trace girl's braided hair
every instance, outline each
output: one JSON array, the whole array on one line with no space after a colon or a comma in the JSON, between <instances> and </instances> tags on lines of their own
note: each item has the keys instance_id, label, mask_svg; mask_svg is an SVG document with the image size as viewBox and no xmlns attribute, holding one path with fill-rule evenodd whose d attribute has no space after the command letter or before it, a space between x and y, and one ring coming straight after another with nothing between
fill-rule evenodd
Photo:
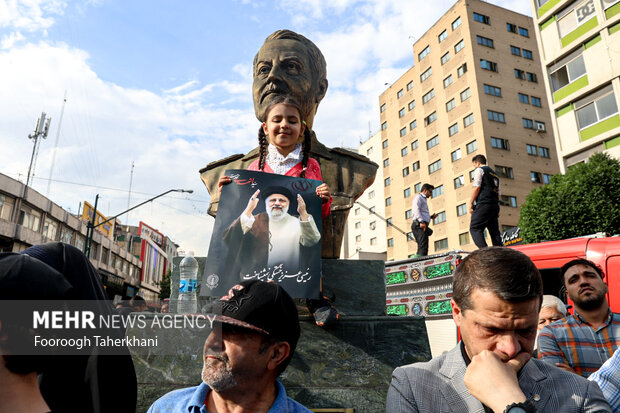
<instances>
[{"instance_id":1,"label":"girl's braided hair","mask_svg":"<svg viewBox=\"0 0 620 413\"><path fill-rule=\"evenodd\" d=\"M302 144L302 171L300 176L304 178L311 148L311 133L307 125L304 130L304 138ZM258 131L259 149L259 162L258 169L263 171L267 154L268 140L263 128L261 124ZM284 104L292 106L296 108L301 117L302 112L298 103L291 97L284 95L278 95L270 104L265 111L266 119L271 109L277 104ZM305 122L302 118L301 120L305 126Z\"/></svg>"}]
</instances>

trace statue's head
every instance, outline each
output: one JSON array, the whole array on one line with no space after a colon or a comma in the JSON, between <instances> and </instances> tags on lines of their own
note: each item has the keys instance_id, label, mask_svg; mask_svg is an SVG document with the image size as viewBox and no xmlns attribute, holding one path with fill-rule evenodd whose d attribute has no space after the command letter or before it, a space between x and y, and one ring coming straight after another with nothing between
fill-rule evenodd
<instances>
[{"instance_id":1,"label":"statue's head","mask_svg":"<svg viewBox=\"0 0 620 413\"><path fill-rule=\"evenodd\" d=\"M254 58L253 69L253 95L255 114L262 123L265 119L265 111L274 97L278 95L288 95L294 98L300 105L303 112L302 116L306 121L308 128L312 127L314 117L318 106L327 91L328 83L326 77L326 62L321 52L315 44L305 37L289 30L279 30L267 37L263 45Z\"/></svg>"}]
</instances>

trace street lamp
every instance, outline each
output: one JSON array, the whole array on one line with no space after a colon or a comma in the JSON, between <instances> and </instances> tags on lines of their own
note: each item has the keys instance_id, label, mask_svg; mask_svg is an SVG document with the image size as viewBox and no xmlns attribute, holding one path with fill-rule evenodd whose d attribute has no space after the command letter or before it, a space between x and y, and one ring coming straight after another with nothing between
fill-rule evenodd
<instances>
[{"instance_id":1,"label":"street lamp","mask_svg":"<svg viewBox=\"0 0 620 413\"><path fill-rule=\"evenodd\" d=\"M99 194L97 194L93 211L93 215L91 221L87 223L87 230L86 241L84 249L84 252L87 257L90 258L90 253L91 249L94 230L96 228L115 219L120 216L156 199L161 197L171 192L193 193L193 190L175 189L171 189L147 200L114 216L102 222L95 225L95 223Z\"/></svg>"}]
</instances>

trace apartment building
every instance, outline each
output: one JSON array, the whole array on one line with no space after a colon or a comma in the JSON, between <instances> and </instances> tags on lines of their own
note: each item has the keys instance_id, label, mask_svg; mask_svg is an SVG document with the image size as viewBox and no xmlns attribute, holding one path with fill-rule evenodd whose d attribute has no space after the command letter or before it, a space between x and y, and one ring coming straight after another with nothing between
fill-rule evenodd
<instances>
[{"instance_id":1,"label":"apartment building","mask_svg":"<svg viewBox=\"0 0 620 413\"><path fill-rule=\"evenodd\" d=\"M386 231L384 193L382 168L378 168L374 183L368 188L357 201L349 213L345 229L341 254L342 259L385 259L386 245ZM381 133L376 133L360 144L357 152L368 157L373 163L382 164Z\"/></svg>"},{"instance_id":2,"label":"apartment building","mask_svg":"<svg viewBox=\"0 0 620 413\"><path fill-rule=\"evenodd\" d=\"M585 160L593 153L606 151L612 156L620 159L620 116L618 112L620 89L620 0L532 0L536 32L545 76L544 81L553 114L552 119L561 170Z\"/></svg>"},{"instance_id":3,"label":"apartment building","mask_svg":"<svg viewBox=\"0 0 620 413\"><path fill-rule=\"evenodd\" d=\"M470 216L466 207L472 190L472 156L484 153L490 166L501 176L501 201L500 228L504 230L516 226L519 220L519 207L532 190L548 182L551 176L559 171L554 139L551 129L551 117L544 86L542 68L536 40L533 20L527 16L477 0L459 0L413 45L414 65L379 97L381 130L382 167L386 215L399 228L410 228L412 216L412 199L427 181L436 187L429 205L431 212L439 214L431 225L435 233L429 239L429 254L459 249L470 250L475 248L469 234ZM403 237L394 227L387 227L387 259L403 259L415 253L417 246L411 236Z\"/></svg>"}]
</instances>

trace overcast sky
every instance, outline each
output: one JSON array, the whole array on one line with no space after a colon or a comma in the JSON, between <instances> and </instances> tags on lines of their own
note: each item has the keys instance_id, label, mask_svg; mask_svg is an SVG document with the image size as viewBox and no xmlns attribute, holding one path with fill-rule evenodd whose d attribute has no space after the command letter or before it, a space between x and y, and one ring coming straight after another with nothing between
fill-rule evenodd
<instances>
[{"instance_id":1,"label":"overcast sky","mask_svg":"<svg viewBox=\"0 0 620 413\"><path fill-rule=\"evenodd\" d=\"M378 96L413 64L412 45L454 2L441 0L169 0L0 0L0 172L25 182L33 145L28 137L42 111L53 117L49 135L40 145L33 187L51 200L76 214L81 201L92 202L99 193L101 213L111 216L171 188L194 189L194 194L171 194L120 218L122 222L137 225L139 219L169 236L185 250L194 250L198 256L206 255L214 219L206 215L209 197L197 171L208 163L238 153L245 153L257 145L256 132L259 124L254 115L251 94L251 64L265 37L279 29L293 29L314 41L326 56L329 88L313 125L321 141L328 146L354 147L378 128ZM529 0L506 0L490 2L531 16ZM135 165L131 198L128 194L132 161ZM61 125L60 118L65 91L67 96Z\"/></svg>"}]
</instances>

